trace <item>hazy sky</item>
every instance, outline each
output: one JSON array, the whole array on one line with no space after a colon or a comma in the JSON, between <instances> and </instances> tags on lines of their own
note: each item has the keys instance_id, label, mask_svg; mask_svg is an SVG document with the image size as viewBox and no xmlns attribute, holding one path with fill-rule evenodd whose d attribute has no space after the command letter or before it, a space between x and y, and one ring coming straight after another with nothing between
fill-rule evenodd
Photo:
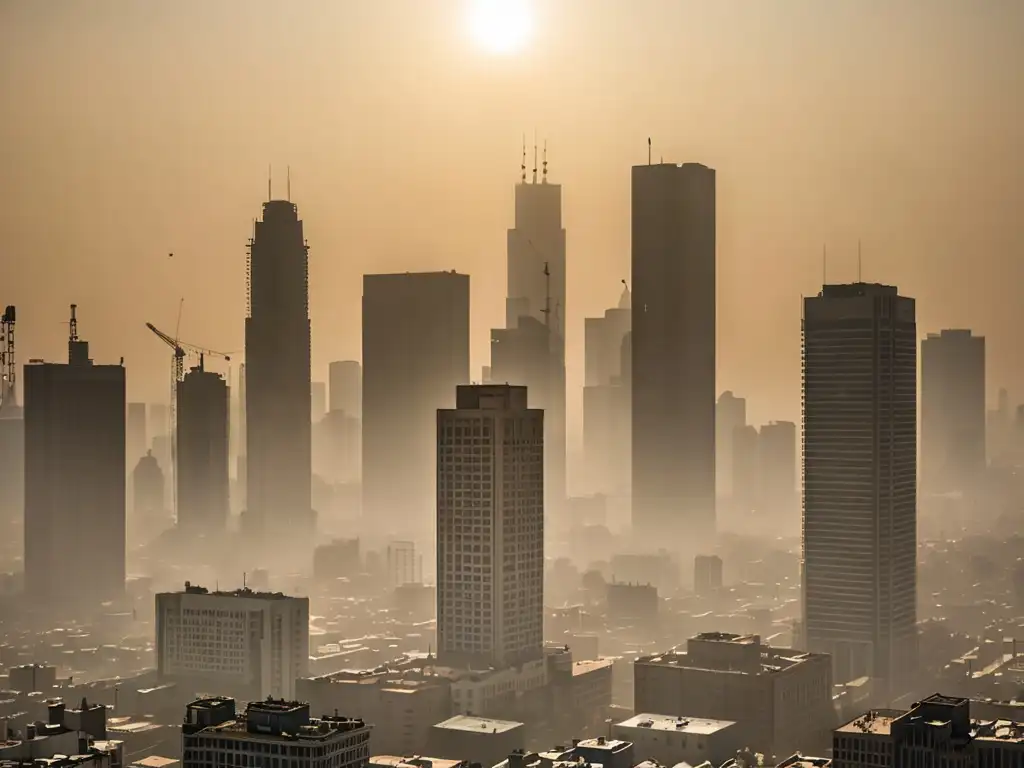
<instances>
[{"instance_id":1,"label":"hazy sky","mask_svg":"<svg viewBox=\"0 0 1024 768\"><path fill-rule=\"evenodd\" d=\"M185 296L181 339L229 352L243 348L245 244L266 193L268 163L283 196L286 164L310 245L314 378L324 378L328 360L360 356L360 279L363 272L454 269L472 274L474 373L488 360L489 329L504 319L505 241L524 132L548 138L551 179L563 184L568 247L570 388L581 385L583 318L614 304L629 269L629 166L646 160L647 136L666 161L701 161L718 169L720 272L720 387L749 396L752 421L799 417L800 296L820 287L822 243L828 243L830 280L855 279L858 237L863 241L863 278L894 283L918 300L919 332L966 325L988 336L990 389L1004 383L1022 398L1024 287L1024 1L1006 0L534 0L536 35L527 50L508 58L489 55L466 38L466 2L454 0L0 0L0 304L17 303L19 358L64 359L68 303L79 303L80 329L99 361L127 360L130 399L167 399L169 352L143 326L147 320L173 333L179 298Z\"/></svg>"}]
</instances>

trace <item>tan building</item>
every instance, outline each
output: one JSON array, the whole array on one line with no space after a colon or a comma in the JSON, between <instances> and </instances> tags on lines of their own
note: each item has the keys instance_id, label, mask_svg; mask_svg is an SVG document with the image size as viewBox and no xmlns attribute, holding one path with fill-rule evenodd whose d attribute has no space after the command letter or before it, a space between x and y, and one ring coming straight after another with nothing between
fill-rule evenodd
<instances>
[{"instance_id":1,"label":"tan building","mask_svg":"<svg viewBox=\"0 0 1024 768\"><path fill-rule=\"evenodd\" d=\"M721 633L704 633L689 639L686 652L671 652L637 659L634 667L635 685L634 708L635 712L678 713L691 717L734 721L747 739L746 746L771 756L789 755L798 751L812 753L827 747L830 733L835 725L835 714L831 701L832 676L830 658L826 655L771 647L763 644L759 636Z\"/></svg>"}]
</instances>

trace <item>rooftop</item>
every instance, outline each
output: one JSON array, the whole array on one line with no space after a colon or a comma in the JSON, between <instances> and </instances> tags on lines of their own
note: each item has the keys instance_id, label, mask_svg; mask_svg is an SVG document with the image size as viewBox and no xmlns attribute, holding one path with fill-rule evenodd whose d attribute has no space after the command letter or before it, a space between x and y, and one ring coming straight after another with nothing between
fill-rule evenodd
<instances>
[{"instance_id":1,"label":"rooftop","mask_svg":"<svg viewBox=\"0 0 1024 768\"><path fill-rule=\"evenodd\" d=\"M828 768L833 761L829 758L804 756L799 754L795 754L778 764L777 768Z\"/></svg>"},{"instance_id":2,"label":"rooftop","mask_svg":"<svg viewBox=\"0 0 1024 768\"><path fill-rule=\"evenodd\" d=\"M630 747L632 743L628 741L613 739L609 739L602 736L594 738L582 740L574 746L576 747L587 749L595 749L606 750L613 752Z\"/></svg>"},{"instance_id":3,"label":"rooftop","mask_svg":"<svg viewBox=\"0 0 1024 768\"><path fill-rule=\"evenodd\" d=\"M435 728L485 733L505 733L524 726L518 722L479 717L468 715L457 715L433 726Z\"/></svg>"},{"instance_id":4,"label":"rooftop","mask_svg":"<svg viewBox=\"0 0 1024 768\"><path fill-rule=\"evenodd\" d=\"M225 597L233 597L259 599L299 599L284 594L280 592L269 592L257 591L247 587L243 587L233 590L215 590L211 592L208 588L186 581L183 591L169 594L210 595Z\"/></svg>"},{"instance_id":5,"label":"rooftop","mask_svg":"<svg viewBox=\"0 0 1024 768\"><path fill-rule=\"evenodd\" d=\"M402 757L391 755L370 756L369 763L375 766L391 766L395 768L404 768L411 766L437 768L456 768L463 765L464 761L415 755L417 756Z\"/></svg>"},{"instance_id":6,"label":"rooftop","mask_svg":"<svg viewBox=\"0 0 1024 768\"><path fill-rule=\"evenodd\" d=\"M653 730L668 731L691 734L708 735L716 733L735 724L734 721L672 716L647 713L642 713L616 724L621 727L634 728L648 728Z\"/></svg>"},{"instance_id":7,"label":"rooftop","mask_svg":"<svg viewBox=\"0 0 1024 768\"><path fill-rule=\"evenodd\" d=\"M898 717L906 713L898 710L872 710L839 727L836 732L850 734L858 733L880 735L890 735L892 722Z\"/></svg>"}]
</instances>

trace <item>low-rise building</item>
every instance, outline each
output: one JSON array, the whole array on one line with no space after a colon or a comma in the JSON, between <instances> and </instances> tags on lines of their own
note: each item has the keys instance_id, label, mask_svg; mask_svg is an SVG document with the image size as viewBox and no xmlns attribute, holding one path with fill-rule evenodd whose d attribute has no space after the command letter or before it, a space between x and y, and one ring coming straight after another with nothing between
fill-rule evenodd
<instances>
[{"instance_id":1,"label":"low-rise building","mask_svg":"<svg viewBox=\"0 0 1024 768\"><path fill-rule=\"evenodd\" d=\"M436 724L431 731L431 753L444 758L462 760L479 763L483 766L493 766L509 755L524 748L525 730L522 723L467 715L459 715Z\"/></svg>"},{"instance_id":2,"label":"low-rise building","mask_svg":"<svg viewBox=\"0 0 1024 768\"><path fill-rule=\"evenodd\" d=\"M740 731L735 722L729 721L642 713L614 725L611 732L614 737L632 742L635 746L635 755L638 760L654 760L663 765L669 766L682 762L695 766L708 760L715 765L720 765L733 757L738 749L742 748Z\"/></svg>"}]
</instances>

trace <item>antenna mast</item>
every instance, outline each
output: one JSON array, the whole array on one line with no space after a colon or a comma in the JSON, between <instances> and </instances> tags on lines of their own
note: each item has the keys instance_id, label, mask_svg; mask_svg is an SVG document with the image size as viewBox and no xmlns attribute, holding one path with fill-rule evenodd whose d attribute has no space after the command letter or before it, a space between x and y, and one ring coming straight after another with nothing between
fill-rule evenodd
<instances>
[{"instance_id":1,"label":"antenna mast","mask_svg":"<svg viewBox=\"0 0 1024 768\"><path fill-rule=\"evenodd\" d=\"M70 307L69 334L69 343L73 343L78 342L77 319L76 314L77 308L77 304L71 304Z\"/></svg>"},{"instance_id":2,"label":"antenna mast","mask_svg":"<svg viewBox=\"0 0 1024 768\"><path fill-rule=\"evenodd\" d=\"M533 160L532 181L534 184L537 183L538 164L538 152L536 136L536 131L535 134Z\"/></svg>"},{"instance_id":3,"label":"antenna mast","mask_svg":"<svg viewBox=\"0 0 1024 768\"><path fill-rule=\"evenodd\" d=\"M550 331L551 312L550 275L549 264L545 260L543 272L545 279L545 308L542 310L545 315L545 327Z\"/></svg>"},{"instance_id":4,"label":"antenna mast","mask_svg":"<svg viewBox=\"0 0 1024 768\"><path fill-rule=\"evenodd\" d=\"M542 175L542 183L545 184L547 183L548 164L547 157L547 143L545 139L543 147Z\"/></svg>"},{"instance_id":5,"label":"antenna mast","mask_svg":"<svg viewBox=\"0 0 1024 768\"><path fill-rule=\"evenodd\" d=\"M858 283L862 283L862 264L861 245L861 241L862 240L858 239L858 268L857 279Z\"/></svg>"},{"instance_id":6,"label":"antenna mast","mask_svg":"<svg viewBox=\"0 0 1024 768\"><path fill-rule=\"evenodd\" d=\"M14 339L16 312L14 305L8 305L5 310L0 323L0 365L0 406L15 405L16 368Z\"/></svg>"},{"instance_id":7,"label":"antenna mast","mask_svg":"<svg viewBox=\"0 0 1024 768\"><path fill-rule=\"evenodd\" d=\"M652 163L652 141L650 137L648 137L648 165L650 166Z\"/></svg>"},{"instance_id":8,"label":"antenna mast","mask_svg":"<svg viewBox=\"0 0 1024 768\"><path fill-rule=\"evenodd\" d=\"M522 151L521 174L521 182L525 184L526 180L527 162L527 152L526 137L524 132L522 142Z\"/></svg>"},{"instance_id":9,"label":"antenna mast","mask_svg":"<svg viewBox=\"0 0 1024 768\"><path fill-rule=\"evenodd\" d=\"M268 202L272 200L272 165L268 165L268 193L267 200Z\"/></svg>"}]
</instances>

